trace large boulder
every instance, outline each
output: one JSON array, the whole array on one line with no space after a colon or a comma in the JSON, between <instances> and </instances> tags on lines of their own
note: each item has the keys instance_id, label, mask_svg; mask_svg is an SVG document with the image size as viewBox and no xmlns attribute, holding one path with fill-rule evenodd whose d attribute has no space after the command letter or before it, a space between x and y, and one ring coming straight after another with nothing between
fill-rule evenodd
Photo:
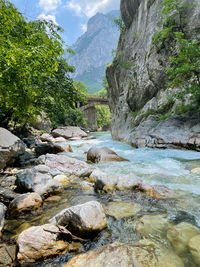
<instances>
[{"instance_id":1,"label":"large boulder","mask_svg":"<svg viewBox=\"0 0 200 267\"><path fill-rule=\"evenodd\" d=\"M46 154L44 157L44 155L38 158L37 163L39 164L43 164L47 166L53 171L58 174L64 173L75 174L73 175L84 176L88 176L91 174L92 170L88 164L82 161L63 155Z\"/></svg>"},{"instance_id":2,"label":"large boulder","mask_svg":"<svg viewBox=\"0 0 200 267\"><path fill-rule=\"evenodd\" d=\"M0 169L2 169L8 164L10 164L14 162L17 157L25 152L25 147L22 141L16 136L12 134L12 133L5 129L0 127Z\"/></svg>"},{"instance_id":3,"label":"large boulder","mask_svg":"<svg viewBox=\"0 0 200 267\"><path fill-rule=\"evenodd\" d=\"M32 191L37 193L42 196L48 196L53 194L57 194L63 191L63 185L53 179L51 175L47 173L43 173L39 172L34 168L30 168L32 169L27 169L17 173L17 177L16 181L17 189L22 192L30 192Z\"/></svg>"},{"instance_id":4,"label":"large boulder","mask_svg":"<svg viewBox=\"0 0 200 267\"><path fill-rule=\"evenodd\" d=\"M87 159L89 162L96 163L102 162L119 161L128 161L128 160L119 156L113 151L110 149L106 147L99 148L93 147L92 148L91 147L87 153Z\"/></svg>"},{"instance_id":5,"label":"large boulder","mask_svg":"<svg viewBox=\"0 0 200 267\"><path fill-rule=\"evenodd\" d=\"M19 236L17 240L18 248L19 246L19 251L17 256L19 261L24 262L35 262L35 261L40 259L44 259L48 257L58 255L63 253L67 248L67 243L63 241L62 234L62 232L66 232L64 228L60 226L56 226L49 224L44 224L46 225L32 227L22 232Z\"/></svg>"},{"instance_id":6,"label":"large boulder","mask_svg":"<svg viewBox=\"0 0 200 267\"><path fill-rule=\"evenodd\" d=\"M95 249L82 254L78 255L70 260L64 267L102 267L106 266L113 267L119 266L128 267L137 267L135 266L144 267L184 267L184 265L180 258L175 254L169 250L160 246L153 242L147 240L142 243L135 246L130 246L117 242L101 247Z\"/></svg>"},{"instance_id":7,"label":"large boulder","mask_svg":"<svg viewBox=\"0 0 200 267\"><path fill-rule=\"evenodd\" d=\"M39 208L42 204L42 200L41 196L37 193L27 193L16 197L10 204L9 207L9 214L12 216L29 212L33 211Z\"/></svg>"},{"instance_id":8,"label":"large boulder","mask_svg":"<svg viewBox=\"0 0 200 267\"><path fill-rule=\"evenodd\" d=\"M198 265L196 266L200 266L200 235L196 235L198 236L193 236L195 237L191 238L188 245L190 252L192 255L194 262Z\"/></svg>"},{"instance_id":9,"label":"large boulder","mask_svg":"<svg viewBox=\"0 0 200 267\"><path fill-rule=\"evenodd\" d=\"M182 222L177 225L173 226L169 229L167 233L167 237L171 243L175 250L177 254L181 254L187 251L188 247L188 244L191 238L192 238L195 236L200 234L200 230L196 227L191 224L184 222Z\"/></svg>"},{"instance_id":10,"label":"large boulder","mask_svg":"<svg viewBox=\"0 0 200 267\"><path fill-rule=\"evenodd\" d=\"M1 232L3 228L4 224L5 214L7 209L5 205L2 203L0 203L0 235L1 237Z\"/></svg>"},{"instance_id":11,"label":"large boulder","mask_svg":"<svg viewBox=\"0 0 200 267\"><path fill-rule=\"evenodd\" d=\"M95 234L100 231L107 227L107 222L105 214L103 209L100 203L96 201L91 201L80 205L70 207L63 210L52 218L49 223L52 223L62 225L67 227L68 228L77 235L86 236Z\"/></svg>"},{"instance_id":12,"label":"large boulder","mask_svg":"<svg viewBox=\"0 0 200 267\"><path fill-rule=\"evenodd\" d=\"M52 131L53 138L54 137L62 137L68 139L72 138L76 138L79 137L77 138L87 137L87 134L78 127L71 126L67 126L65 127L60 127Z\"/></svg>"}]
</instances>

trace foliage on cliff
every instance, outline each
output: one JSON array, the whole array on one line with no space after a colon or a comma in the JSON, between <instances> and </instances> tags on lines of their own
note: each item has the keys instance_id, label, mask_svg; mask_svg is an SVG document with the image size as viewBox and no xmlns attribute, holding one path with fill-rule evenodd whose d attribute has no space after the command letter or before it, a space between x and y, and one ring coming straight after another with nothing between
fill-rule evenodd
<instances>
[{"instance_id":1,"label":"foliage on cliff","mask_svg":"<svg viewBox=\"0 0 200 267\"><path fill-rule=\"evenodd\" d=\"M70 109L75 109L75 101L80 97L78 91L74 88L73 83L67 74L73 71L73 68L69 66L62 57L64 53L63 46L64 44L59 34L63 30L51 22L41 21L40 20L27 22L20 12L7 0L0 0L0 92L0 118L1 126L5 126L11 121L22 124L23 125L31 121L44 110L54 123L58 124L63 122L63 115Z\"/></svg>"},{"instance_id":2,"label":"foliage on cliff","mask_svg":"<svg viewBox=\"0 0 200 267\"><path fill-rule=\"evenodd\" d=\"M200 41L193 38L188 38L188 34L184 31L183 22L183 18L188 8L193 7L190 5L184 5L183 0L163 0L161 4L163 8L161 14L163 17L163 28L157 32L154 38L154 44L156 44L160 41L162 42L169 38L175 41L175 51L174 55L169 58L171 63L169 67L166 72L168 74L169 80L168 86L175 87L182 87L185 89L176 96L179 98L181 98L190 93L195 104L200 105Z\"/></svg>"}]
</instances>

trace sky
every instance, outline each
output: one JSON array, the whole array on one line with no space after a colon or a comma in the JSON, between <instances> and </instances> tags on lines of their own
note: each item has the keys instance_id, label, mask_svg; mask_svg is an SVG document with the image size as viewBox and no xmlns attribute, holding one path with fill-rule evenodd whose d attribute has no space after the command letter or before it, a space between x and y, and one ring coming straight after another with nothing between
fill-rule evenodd
<instances>
[{"instance_id":1,"label":"sky","mask_svg":"<svg viewBox=\"0 0 200 267\"><path fill-rule=\"evenodd\" d=\"M98 12L106 13L112 10L119 10L120 0L10 0L18 9L28 20L34 20L39 18L44 19L51 20L63 28L64 32L62 36L67 45L71 46L87 29L87 25L88 19L95 15Z\"/></svg>"}]
</instances>

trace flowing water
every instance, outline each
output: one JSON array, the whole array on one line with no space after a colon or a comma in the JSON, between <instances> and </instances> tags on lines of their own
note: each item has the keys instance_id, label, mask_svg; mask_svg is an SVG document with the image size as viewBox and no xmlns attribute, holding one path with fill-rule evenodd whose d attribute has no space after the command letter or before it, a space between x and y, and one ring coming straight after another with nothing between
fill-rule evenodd
<instances>
[{"instance_id":1,"label":"flowing water","mask_svg":"<svg viewBox=\"0 0 200 267\"><path fill-rule=\"evenodd\" d=\"M87 250L110 242L114 240L129 244L133 244L142 238L135 230L135 223L143 214L152 214L156 215L161 214L169 220L173 225L182 222L188 222L200 228L200 174L190 174L192 169L200 166L200 153L192 151L165 149L166 150L145 148L136 149L126 144L116 141L112 141L110 133L94 133L97 139L86 141L74 141L70 143L74 153L65 153L69 156L86 161L86 153L91 146L102 147L106 146L113 150L119 155L130 160L129 162L113 162L94 164L110 176L117 177L127 174L135 174L141 179L153 185L165 185L176 192L175 198L162 200L149 197L129 191L110 194L97 194L92 191L82 191L76 182L66 187L59 202L53 203L46 203L40 213L36 216L15 221L7 221L7 226L12 225L10 230L11 236L21 223L27 222L33 225L40 225L48 222L48 219L64 208L86 202L90 200L98 200L106 207L110 202L120 203L136 203L140 208L138 212L134 215L116 219L112 216L108 216L108 221L109 225L108 229L100 233L98 237L92 241L86 243L83 250ZM54 259L50 266L60 266L69 259L67 255ZM196 266L193 262L189 254L186 253L182 255L186 266ZM161 243L168 246L166 238L158 235L148 237Z\"/></svg>"}]
</instances>

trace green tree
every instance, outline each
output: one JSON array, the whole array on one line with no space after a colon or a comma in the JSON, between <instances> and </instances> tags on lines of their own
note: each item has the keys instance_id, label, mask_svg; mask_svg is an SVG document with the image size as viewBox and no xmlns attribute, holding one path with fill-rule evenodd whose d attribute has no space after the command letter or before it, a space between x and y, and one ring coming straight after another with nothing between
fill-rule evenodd
<instances>
[{"instance_id":1,"label":"green tree","mask_svg":"<svg viewBox=\"0 0 200 267\"><path fill-rule=\"evenodd\" d=\"M97 111L97 123L98 127L102 127L109 124L110 122L111 124L111 115L110 110L108 106L97 106L95 107Z\"/></svg>"},{"instance_id":2,"label":"green tree","mask_svg":"<svg viewBox=\"0 0 200 267\"><path fill-rule=\"evenodd\" d=\"M59 34L63 30L51 22L41 21L40 20L27 22L24 18L10 2L6 0L0 0L0 86L0 117L1 125L5 125L11 120L24 124L32 120L40 113L43 106L38 104L40 98L46 102L44 99L46 91L41 85L45 79L50 79L57 73L59 66L61 57L64 53L63 46L63 42ZM58 94L51 95L52 98L58 99L59 92ZM70 80L68 81L71 87Z\"/></svg>"}]
</instances>

